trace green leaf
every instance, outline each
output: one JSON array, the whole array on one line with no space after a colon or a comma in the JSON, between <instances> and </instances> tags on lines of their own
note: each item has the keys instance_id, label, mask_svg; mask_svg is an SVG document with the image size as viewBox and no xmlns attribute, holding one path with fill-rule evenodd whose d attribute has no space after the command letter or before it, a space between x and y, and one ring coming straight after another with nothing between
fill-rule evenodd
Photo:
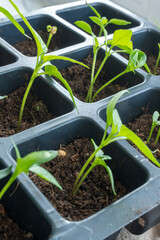
<instances>
[{"instance_id":1,"label":"green leaf","mask_svg":"<svg viewBox=\"0 0 160 240\"><path fill-rule=\"evenodd\" d=\"M52 75L57 78L63 83L65 87L68 91L76 108L78 111L76 104L73 94L73 93L67 81L63 78L61 74L58 70L57 67L56 67L53 65L46 65L45 67L45 71L44 73L50 76L52 76Z\"/></svg>"},{"instance_id":2,"label":"green leaf","mask_svg":"<svg viewBox=\"0 0 160 240\"><path fill-rule=\"evenodd\" d=\"M116 194L114 186L114 180L113 175L111 170L104 161L100 159L95 159L98 161L94 161L93 165L94 167L98 165L99 165L103 166L106 170L110 178L110 179L112 190L115 196Z\"/></svg>"},{"instance_id":3,"label":"green leaf","mask_svg":"<svg viewBox=\"0 0 160 240\"><path fill-rule=\"evenodd\" d=\"M89 24L83 21L76 21L75 24L77 26L83 30L91 35L92 35L92 29Z\"/></svg>"},{"instance_id":4,"label":"green leaf","mask_svg":"<svg viewBox=\"0 0 160 240\"><path fill-rule=\"evenodd\" d=\"M106 26L108 22L108 19L106 17L102 17L101 21L102 21L103 26Z\"/></svg>"},{"instance_id":5,"label":"green leaf","mask_svg":"<svg viewBox=\"0 0 160 240\"><path fill-rule=\"evenodd\" d=\"M17 6L14 4L12 0L9 0L9 1L20 16L24 22L31 32L36 42L38 52L37 53L38 58L42 53L46 53L48 50L45 44L41 38L38 34L32 27L28 21L24 16L19 10Z\"/></svg>"},{"instance_id":6,"label":"green leaf","mask_svg":"<svg viewBox=\"0 0 160 240\"><path fill-rule=\"evenodd\" d=\"M7 95L3 96L0 96L0 100L4 99L8 97Z\"/></svg>"},{"instance_id":7,"label":"green leaf","mask_svg":"<svg viewBox=\"0 0 160 240\"><path fill-rule=\"evenodd\" d=\"M147 64L145 63L143 67L144 67L149 74L152 75L152 74Z\"/></svg>"},{"instance_id":8,"label":"green leaf","mask_svg":"<svg viewBox=\"0 0 160 240\"><path fill-rule=\"evenodd\" d=\"M138 136L124 125L123 126L122 124L121 129L117 136L124 136L138 147L141 152L148 158L156 165L159 167L160 167L160 163L157 160L153 155L151 151Z\"/></svg>"},{"instance_id":9,"label":"green leaf","mask_svg":"<svg viewBox=\"0 0 160 240\"><path fill-rule=\"evenodd\" d=\"M88 4L87 4L95 14L98 18L101 18L101 16L96 9L92 6Z\"/></svg>"},{"instance_id":10,"label":"green leaf","mask_svg":"<svg viewBox=\"0 0 160 240\"><path fill-rule=\"evenodd\" d=\"M1 179L7 176L11 173L12 165L11 166L4 169L0 170L0 179Z\"/></svg>"},{"instance_id":11,"label":"green leaf","mask_svg":"<svg viewBox=\"0 0 160 240\"><path fill-rule=\"evenodd\" d=\"M66 57L62 56L48 55L46 56L44 56L43 63L45 63L49 61L56 60L60 60L69 61L76 64L79 64L89 69L90 68L86 65L76 60Z\"/></svg>"},{"instance_id":12,"label":"green leaf","mask_svg":"<svg viewBox=\"0 0 160 240\"><path fill-rule=\"evenodd\" d=\"M121 19L112 19L110 20L109 20L108 24L122 25L127 25L132 23Z\"/></svg>"},{"instance_id":13,"label":"green leaf","mask_svg":"<svg viewBox=\"0 0 160 240\"><path fill-rule=\"evenodd\" d=\"M160 115L158 112L159 111L155 111L153 114L153 122L157 122L158 119Z\"/></svg>"},{"instance_id":14,"label":"green leaf","mask_svg":"<svg viewBox=\"0 0 160 240\"><path fill-rule=\"evenodd\" d=\"M20 159L17 159L17 164L16 169L19 174L23 172L28 173L29 168L34 164L38 163L39 164L43 162L43 163L47 162L51 160L55 157L55 151L36 151L38 152L33 152Z\"/></svg>"},{"instance_id":15,"label":"green leaf","mask_svg":"<svg viewBox=\"0 0 160 240\"><path fill-rule=\"evenodd\" d=\"M115 46L120 48L124 50L128 50L127 49L131 50L133 49L133 45L131 39L132 35L132 31L130 30L125 30L119 29L121 30L116 30L113 35L112 46L112 47L116 47Z\"/></svg>"},{"instance_id":16,"label":"green leaf","mask_svg":"<svg viewBox=\"0 0 160 240\"><path fill-rule=\"evenodd\" d=\"M116 108L115 110L114 108L113 113L113 119L112 128L114 132L113 134L117 134L120 130L122 125L122 122L119 116L119 114Z\"/></svg>"},{"instance_id":17,"label":"green leaf","mask_svg":"<svg viewBox=\"0 0 160 240\"><path fill-rule=\"evenodd\" d=\"M40 177L46 181L47 181L53 184L59 188L61 190L63 190L59 183L58 182L51 173L50 173L45 169L35 164L29 168L29 172L30 171L36 174Z\"/></svg>"},{"instance_id":18,"label":"green leaf","mask_svg":"<svg viewBox=\"0 0 160 240\"><path fill-rule=\"evenodd\" d=\"M21 26L14 18L7 10L2 7L0 7L0 12L2 12L14 25L23 35L31 39L25 32L23 28Z\"/></svg>"},{"instance_id":19,"label":"green leaf","mask_svg":"<svg viewBox=\"0 0 160 240\"><path fill-rule=\"evenodd\" d=\"M128 68L133 71L141 67L143 67L146 62L146 54L143 52L137 49L136 49L132 51L130 55L127 68Z\"/></svg>"},{"instance_id":20,"label":"green leaf","mask_svg":"<svg viewBox=\"0 0 160 240\"><path fill-rule=\"evenodd\" d=\"M119 99L123 94L128 93L128 92L127 90L123 90L114 95L110 101L109 101L106 111L107 121L107 125L110 126L112 124L113 120L113 111L115 107L115 106L117 103Z\"/></svg>"},{"instance_id":21,"label":"green leaf","mask_svg":"<svg viewBox=\"0 0 160 240\"><path fill-rule=\"evenodd\" d=\"M101 19L97 18L99 17L92 16L90 17L89 17L94 23L101 27L102 25Z\"/></svg>"}]
</instances>

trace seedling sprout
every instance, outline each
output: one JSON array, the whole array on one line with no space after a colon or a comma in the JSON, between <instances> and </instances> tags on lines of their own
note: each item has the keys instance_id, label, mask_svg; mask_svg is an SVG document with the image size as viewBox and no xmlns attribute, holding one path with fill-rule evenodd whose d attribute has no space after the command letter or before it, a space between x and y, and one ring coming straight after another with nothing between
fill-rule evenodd
<instances>
[{"instance_id":1,"label":"seedling sprout","mask_svg":"<svg viewBox=\"0 0 160 240\"><path fill-rule=\"evenodd\" d=\"M160 116L160 113L159 115L158 111L156 111L153 113L152 120L152 124L150 132L147 140L147 145L149 143L152 136L153 132L155 128L155 127L159 126L159 129L157 134L156 139L154 143L156 145L157 145L160 135L160 120L158 120Z\"/></svg>"},{"instance_id":2,"label":"seedling sprout","mask_svg":"<svg viewBox=\"0 0 160 240\"><path fill-rule=\"evenodd\" d=\"M106 115L107 119L106 122L106 127L100 144L97 146L93 140L91 140L94 146L95 150L89 157L86 162L83 166L78 175L74 184L73 189L73 195L75 195L85 179L92 170L92 169L98 165L102 165L105 168L109 175L113 192L115 194L113 175L111 169L110 169L105 161L111 159L111 157L107 155L104 155L102 149L112 143L116 141L123 140L129 140L136 145L143 154L148 158L156 165L160 168L160 164L154 156L150 150L138 136L128 128L124 125L122 123L119 115L117 109L115 109L115 106L120 97L124 94L127 93L127 90L123 90L116 94L114 96L110 101L108 104L106 111ZM107 136L107 131L110 126L111 128L111 132Z\"/></svg>"}]
</instances>

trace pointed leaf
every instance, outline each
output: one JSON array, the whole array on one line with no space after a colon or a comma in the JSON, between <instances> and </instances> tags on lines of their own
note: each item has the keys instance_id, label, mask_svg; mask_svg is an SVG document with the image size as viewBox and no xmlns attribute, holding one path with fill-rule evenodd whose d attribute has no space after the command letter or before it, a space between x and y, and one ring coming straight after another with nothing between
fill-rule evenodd
<instances>
[{"instance_id":1,"label":"pointed leaf","mask_svg":"<svg viewBox=\"0 0 160 240\"><path fill-rule=\"evenodd\" d=\"M96 9L92 6L88 4L87 4L95 14L98 18L101 18L101 16Z\"/></svg>"},{"instance_id":2,"label":"pointed leaf","mask_svg":"<svg viewBox=\"0 0 160 240\"><path fill-rule=\"evenodd\" d=\"M121 19L112 19L110 20L109 20L108 24L122 25L127 25L132 23Z\"/></svg>"},{"instance_id":3,"label":"pointed leaf","mask_svg":"<svg viewBox=\"0 0 160 240\"><path fill-rule=\"evenodd\" d=\"M89 17L94 23L101 27L102 25L101 19L97 18L99 17L92 16L90 17Z\"/></svg>"},{"instance_id":4,"label":"pointed leaf","mask_svg":"<svg viewBox=\"0 0 160 240\"><path fill-rule=\"evenodd\" d=\"M2 7L0 7L0 12L2 12L14 25L23 35L29 38L30 38L25 32L23 28L21 26L14 18L7 10Z\"/></svg>"},{"instance_id":5,"label":"pointed leaf","mask_svg":"<svg viewBox=\"0 0 160 240\"><path fill-rule=\"evenodd\" d=\"M52 174L50 173L45 169L35 164L29 168L29 172L30 171L34 173L46 181L47 181L53 184L58 187L58 188L62 190L62 188L58 182Z\"/></svg>"},{"instance_id":6,"label":"pointed leaf","mask_svg":"<svg viewBox=\"0 0 160 240\"><path fill-rule=\"evenodd\" d=\"M146 54L143 52L137 49L135 49L135 51L134 49L130 55L128 64L127 68L129 68L133 71L143 66L144 66L144 65L146 62Z\"/></svg>"},{"instance_id":7,"label":"pointed leaf","mask_svg":"<svg viewBox=\"0 0 160 240\"><path fill-rule=\"evenodd\" d=\"M92 29L89 24L83 21L76 21L75 24L77 26L83 30L91 35L92 35Z\"/></svg>"},{"instance_id":8,"label":"pointed leaf","mask_svg":"<svg viewBox=\"0 0 160 240\"><path fill-rule=\"evenodd\" d=\"M157 160L153 155L151 151L138 136L124 125L122 125L121 129L118 135L116 136L124 136L138 147L141 152L148 158L156 165L159 167L160 167L160 163Z\"/></svg>"},{"instance_id":9,"label":"pointed leaf","mask_svg":"<svg viewBox=\"0 0 160 240\"><path fill-rule=\"evenodd\" d=\"M113 118L112 129L116 132L112 134L116 134L120 131L122 124L122 122L119 116L119 114L116 108L115 110L114 108L113 113Z\"/></svg>"},{"instance_id":10,"label":"pointed leaf","mask_svg":"<svg viewBox=\"0 0 160 240\"><path fill-rule=\"evenodd\" d=\"M108 104L106 111L107 121L107 125L110 126L112 124L113 120L113 111L115 107L115 106L117 103L119 99L123 94L128 93L128 92L127 90L123 90L114 95Z\"/></svg>"},{"instance_id":11,"label":"pointed leaf","mask_svg":"<svg viewBox=\"0 0 160 240\"><path fill-rule=\"evenodd\" d=\"M46 65L45 67L45 71L44 73L50 76L52 76L52 75L60 80L64 85L68 91L76 108L77 108L76 103L74 99L74 97L71 89L67 81L63 78L61 74L58 70L54 65Z\"/></svg>"},{"instance_id":12,"label":"pointed leaf","mask_svg":"<svg viewBox=\"0 0 160 240\"><path fill-rule=\"evenodd\" d=\"M31 32L35 40L37 47L38 53L37 51L37 56L40 56L40 54L45 53L48 51L48 50L45 44L39 35L32 27L28 21L24 16L19 10L17 6L14 4L12 0L9 0L9 1L20 16L24 22Z\"/></svg>"},{"instance_id":13,"label":"pointed leaf","mask_svg":"<svg viewBox=\"0 0 160 240\"><path fill-rule=\"evenodd\" d=\"M56 60L60 60L69 61L76 64L79 64L89 69L90 68L86 65L76 60L66 57L62 56L48 55L46 56L44 56L43 63L45 63L49 61Z\"/></svg>"},{"instance_id":14,"label":"pointed leaf","mask_svg":"<svg viewBox=\"0 0 160 240\"><path fill-rule=\"evenodd\" d=\"M55 151L39 151L37 152L33 152L20 159L17 159L17 164L16 168L19 174L23 172L28 173L29 168L34 164L38 163L38 164L43 162L43 163L47 162L51 160L55 157ZM58 153L57 154L58 156Z\"/></svg>"},{"instance_id":15,"label":"pointed leaf","mask_svg":"<svg viewBox=\"0 0 160 240\"><path fill-rule=\"evenodd\" d=\"M132 35L132 31L130 30L125 30L119 29L121 30L116 30L113 35L112 46L113 48L114 46L119 47L125 50L128 49L132 49L133 47L131 40Z\"/></svg>"}]
</instances>

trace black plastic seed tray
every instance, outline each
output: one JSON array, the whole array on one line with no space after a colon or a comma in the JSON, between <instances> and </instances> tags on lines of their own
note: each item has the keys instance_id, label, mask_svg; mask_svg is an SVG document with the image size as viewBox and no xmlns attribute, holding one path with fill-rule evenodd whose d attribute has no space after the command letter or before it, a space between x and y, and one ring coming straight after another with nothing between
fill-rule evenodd
<instances>
[{"instance_id":1,"label":"black plastic seed tray","mask_svg":"<svg viewBox=\"0 0 160 240\"><path fill-rule=\"evenodd\" d=\"M160 169L152 164L126 141L121 141L111 145L104 151L112 157L111 166L114 165L113 170L114 175L126 186L129 191L127 195L93 215L81 221L69 221L60 216L60 215L27 176L23 174L19 177L20 183L14 192L17 181L7 193L3 201L6 208L16 221L18 221L23 228L30 231L35 235L35 239L50 240L115 240L121 229L126 226L131 232L138 235L146 231L160 221L160 196L159 192L160 180ZM79 115L73 104L67 91L54 80L47 76L38 78L35 83L39 97L45 102L51 112L57 116L56 118L27 130L14 135L12 137L19 149L22 156L37 149L42 150L56 149L61 144L67 144L77 137L84 137L93 138L97 143L100 142L105 127L106 113L105 115L106 108L111 96L97 102L89 104L81 101L75 98L79 113ZM51 54L68 56L80 61L84 59L87 55L92 53L92 38L74 25L75 20L81 20L88 21L88 17L93 14L89 8L84 4L84 1L74 3L50 7L34 11L27 15L27 18L35 29L44 28L49 24L55 25L61 29L62 39L59 46L59 49ZM34 69L36 57L29 57L22 54L12 46L24 38L12 24L5 20L1 20L0 27L0 95L5 95L24 85L26 80L24 76L25 73L31 75ZM135 74L131 73L123 77L119 80L120 84L127 84L130 94L123 96L116 106L119 112L123 123L127 124L141 114L141 108L148 106L149 112L160 111L159 101L160 93L159 76L151 76L142 70L137 70ZM147 51L156 55L158 52L158 42L160 42L160 34L157 28L151 24L128 11L109 1L102 1L87 1L91 4L103 15L109 18L121 18L132 22L130 28L133 32L133 41L134 47ZM12 164L15 165L15 154L12 142L10 137L0 138L0 157L1 169ZM124 69L127 64L127 60L116 53L105 67L105 70L110 77ZM60 70L72 64L71 63L62 61L56 61L55 64ZM109 28L109 39L111 39L115 28ZM141 216L145 223L143 226L138 223ZM3 186L4 181L0 181L0 185ZM102 49L100 54L105 55ZM19 18L19 22L25 27Z\"/></svg>"}]
</instances>

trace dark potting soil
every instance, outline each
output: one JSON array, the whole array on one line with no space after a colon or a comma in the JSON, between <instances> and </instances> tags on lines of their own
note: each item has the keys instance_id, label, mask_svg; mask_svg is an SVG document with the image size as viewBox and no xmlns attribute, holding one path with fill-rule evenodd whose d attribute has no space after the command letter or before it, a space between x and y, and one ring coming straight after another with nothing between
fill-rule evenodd
<instances>
[{"instance_id":1,"label":"dark potting soil","mask_svg":"<svg viewBox=\"0 0 160 240\"><path fill-rule=\"evenodd\" d=\"M33 236L32 233L28 232L28 233L20 228L11 218L9 218L2 204L0 204L0 239L3 240L33 240Z\"/></svg>"},{"instance_id":2,"label":"dark potting soil","mask_svg":"<svg viewBox=\"0 0 160 240\"><path fill-rule=\"evenodd\" d=\"M7 96L4 100L0 100L0 110L1 108L0 115L0 137L6 137L15 134L16 132L18 121L19 114L23 96L25 92L26 88L25 87L21 87L15 91ZM42 102L44 101L39 100L34 88L34 86L31 90L27 99L21 126L20 131L22 131L54 118L53 114L48 112L47 106Z\"/></svg>"},{"instance_id":3,"label":"dark potting soil","mask_svg":"<svg viewBox=\"0 0 160 240\"><path fill-rule=\"evenodd\" d=\"M146 143L147 140L149 135L152 123L152 115L150 113L144 112L147 110L143 109L144 113L140 116L133 121L135 122L129 122L127 126L135 133ZM158 127L156 127L153 132L150 142L148 145L149 148L153 151L157 150L154 154L155 158L160 161L160 139L156 146L155 145L154 143L158 132Z\"/></svg>"},{"instance_id":4,"label":"dark potting soil","mask_svg":"<svg viewBox=\"0 0 160 240\"><path fill-rule=\"evenodd\" d=\"M90 67L90 69L88 69L80 65L73 65L61 71L62 76L66 79L70 86L72 90L74 95L80 100L85 102L90 83L91 75L91 70L93 59L91 55L90 55L85 59L84 58L83 63ZM117 83L113 83L113 84L108 85L105 89L100 92L95 99L95 101L97 101L112 95L122 90L127 88L127 84L122 86ZM94 85L93 90L93 94L110 79L106 76L106 72L103 68L102 70ZM102 61L102 59L98 59L96 63L96 69L95 73L97 71Z\"/></svg>"},{"instance_id":5,"label":"dark potting soil","mask_svg":"<svg viewBox=\"0 0 160 240\"><path fill-rule=\"evenodd\" d=\"M36 56L37 54L37 49L36 44L34 40L34 37L32 40L28 38L26 38L26 39L20 42L13 46L23 54L27 56ZM51 52L59 49L59 46L61 42L61 30L54 35L53 36L49 46L48 52ZM38 34L40 35L44 42L46 44L48 40L48 35L50 34L46 31L48 30L37 30Z\"/></svg>"},{"instance_id":6,"label":"dark potting soil","mask_svg":"<svg viewBox=\"0 0 160 240\"><path fill-rule=\"evenodd\" d=\"M58 181L62 187L63 191L59 190L58 188L51 184L41 179L34 174L30 173L31 178L41 191L48 199L51 203L63 217L69 220L80 220L85 218L91 215L115 201L125 195L128 191L120 182L115 179L115 189L117 194L115 197L113 193L108 175L104 168L99 166L94 168L92 172L88 176L83 183L77 193L73 198L72 191L73 185L77 176L83 165L87 159L94 150L90 140L85 138L77 139L72 143L66 146L59 147L66 152L66 157L58 157L47 163L43 165Z\"/></svg>"}]
</instances>

